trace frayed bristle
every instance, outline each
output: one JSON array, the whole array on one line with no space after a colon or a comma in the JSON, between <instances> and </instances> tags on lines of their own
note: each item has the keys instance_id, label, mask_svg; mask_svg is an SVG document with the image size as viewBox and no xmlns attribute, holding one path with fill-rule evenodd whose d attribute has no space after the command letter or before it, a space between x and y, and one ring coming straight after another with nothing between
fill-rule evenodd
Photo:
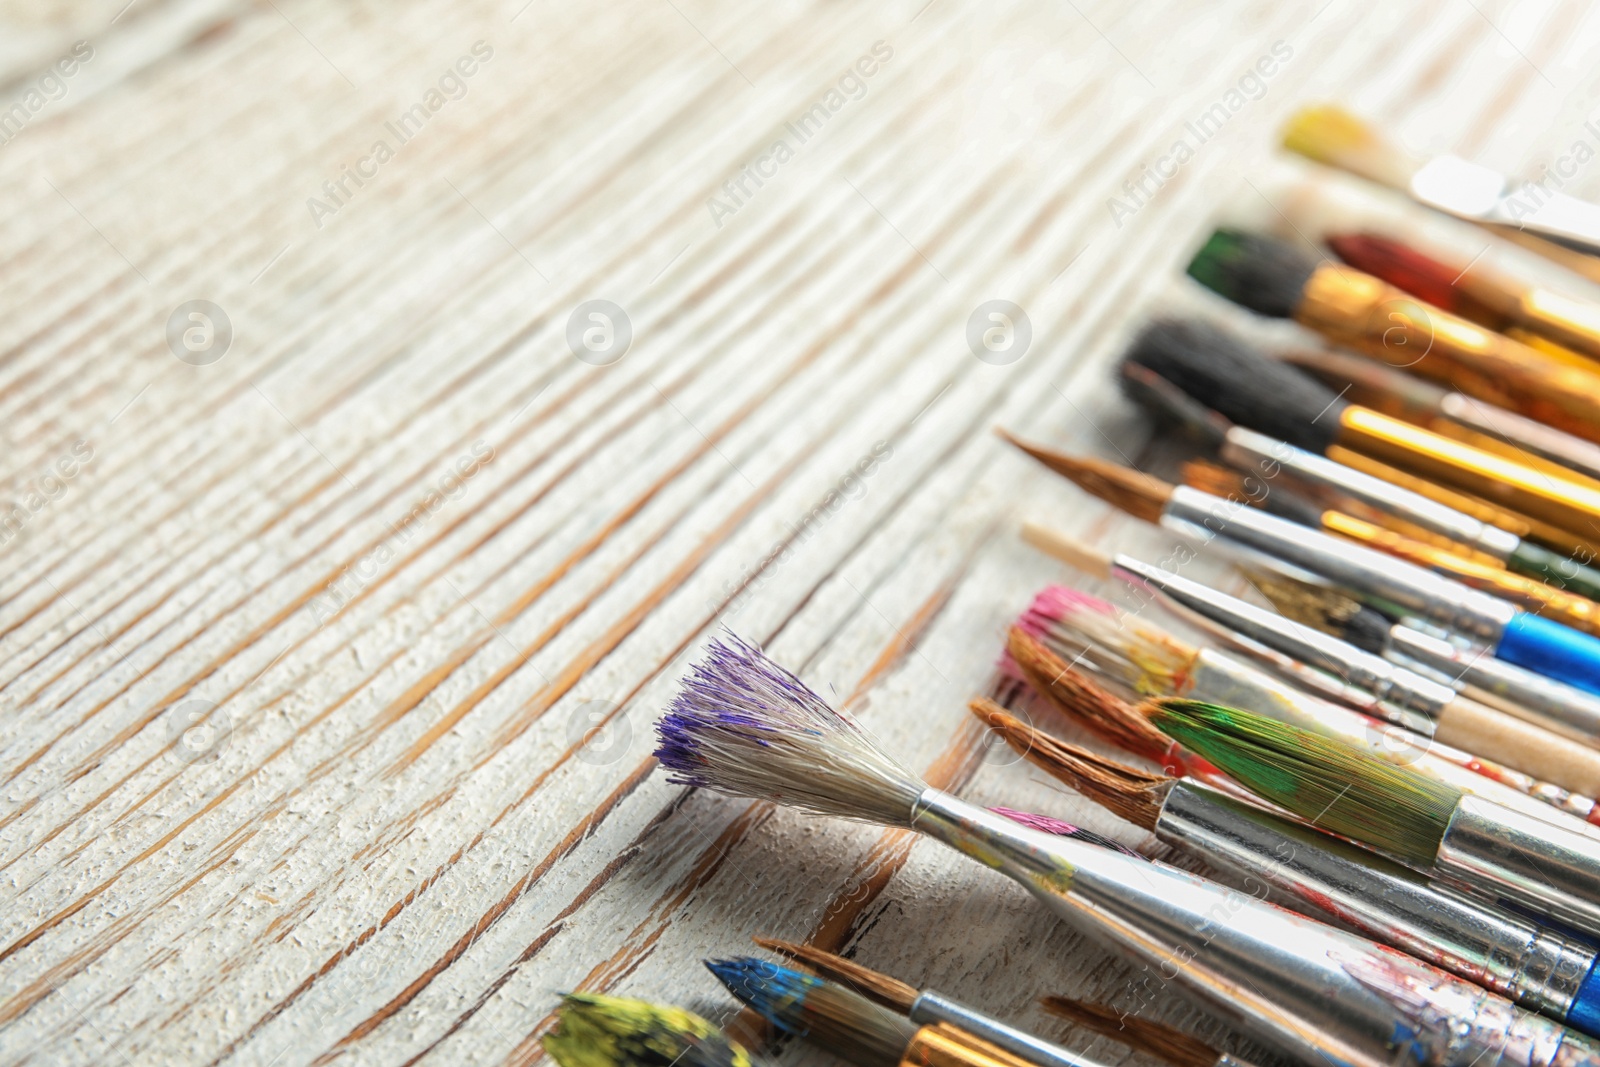
<instances>
[{"instance_id":1,"label":"frayed bristle","mask_svg":"<svg viewBox=\"0 0 1600 1067\"><path fill-rule=\"evenodd\" d=\"M1065 477L1090 494L1130 514L1149 522L1157 522L1173 488L1170 484L1147 474L1098 458L1074 456L1023 441L1002 430L996 430L1000 436L1051 470Z\"/></svg>"},{"instance_id":2,"label":"frayed bristle","mask_svg":"<svg viewBox=\"0 0 1600 1067\"><path fill-rule=\"evenodd\" d=\"M1227 299L1259 314L1279 318L1290 318L1299 306L1305 285L1320 262L1319 257L1288 242L1264 234L1224 228L1214 232L1188 264L1187 273L1198 282Z\"/></svg>"},{"instance_id":3,"label":"frayed bristle","mask_svg":"<svg viewBox=\"0 0 1600 1067\"><path fill-rule=\"evenodd\" d=\"M1300 624L1337 637L1367 652L1382 655L1389 641L1390 622L1383 614L1363 604L1334 587L1317 585L1265 567L1243 566L1242 570L1249 581L1284 617Z\"/></svg>"},{"instance_id":4,"label":"frayed bristle","mask_svg":"<svg viewBox=\"0 0 1600 1067\"><path fill-rule=\"evenodd\" d=\"M1040 1005L1048 1012L1136 1050L1158 1058L1176 1067L1214 1067L1221 1054L1199 1040L1171 1027L1137 1018L1102 1005L1092 1004L1058 996L1040 997Z\"/></svg>"},{"instance_id":5,"label":"frayed bristle","mask_svg":"<svg viewBox=\"0 0 1600 1067\"><path fill-rule=\"evenodd\" d=\"M1143 757L1162 762L1171 747L1170 741L1134 708L1074 670L1036 639L1013 626L1009 635L1009 648L1019 667L1031 685L1065 713L1116 745Z\"/></svg>"},{"instance_id":6,"label":"frayed bristle","mask_svg":"<svg viewBox=\"0 0 1600 1067\"><path fill-rule=\"evenodd\" d=\"M1394 188L1405 188L1416 168L1416 163L1383 139L1379 133L1366 122L1342 108L1327 104L1305 107L1296 113L1285 128L1282 142L1285 148L1313 160Z\"/></svg>"},{"instance_id":7,"label":"frayed bristle","mask_svg":"<svg viewBox=\"0 0 1600 1067\"><path fill-rule=\"evenodd\" d=\"M673 772L672 781L745 797L768 799L814 812L894 825L907 825L925 783L886 754L867 733L755 647L731 635L728 643L713 639L703 660L689 671L666 714L659 721L657 758Z\"/></svg>"},{"instance_id":8,"label":"frayed bristle","mask_svg":"<svg viewBox=\"0 0 1600 1067\"><path fill-rule=\"evenodd\" d=\"M1270 718L1196 701L1169 699L1156 702L1153 721L1161 729L1217 765L1261 797L1316 823L1321 828L1368 844L1412 866L1426 869L1431 865L1462 792L1392 762L1375 758L1347 743L1305 731Z\"/></svg>"},{"instance_id":9,"label":"frayed bristle","mask_svg":"<svg viewBox=\"0 0 1600 1067\"><path fill-rule=\"evenodd\" d=\"M1171 779L1164 775L1148 773L1069 744L1036 729L989 701L973 700L968 705L975 715L1003 738L1010 747L1029 762L1118 816L1148 831L1154 831Z\"/></svg>"},{"instance_id":10,"label":"frayed bristle","mask_svg":"<svg viewBox=\"0 0 1600 1067\"><path fill-rule=\"evenodd\" d=\"M1222 448L1232 424L1226 416L1197 402L1172 383L1149 369L1135 363L1125 362L1120 365L1119 376L1124 394L1156 418L1159 428L1164 432L1174 429L1185 435L1206 452L1216 452Z\"/></svg>"},{"instance_id":11,"label":"frayed bristle","mask_svg":"<svg viewBox=\"0 0 1600 1067\"><path fill-rule=\"evenodd\" d=\"M877 1004L901 1014L909 1014L920 992L912 986L853 961L813 946L754 936L753 941L760 947L785 956L811 968L824 978L844 985Z\"/></svg>"},{"instance_id":12,"label":"frayed bristle","mask_svg":"<svg viewBox=\"0 0 1600 1067\"><path fill-rule=\"evenodd\" d=\"M685 1010L632 999L585 993L574 993L564 996L556 1028L542 1038L542 1046L561 1067L703 1067L752 1067L752 1058L744 1048L707 1020Z\"/></svg>"},{"instance_id":13,"label":"frayed bristle","mask_svg":"<svg viewBox=\"0 0 1600 1067\"><path fill-rule=\"evenodd\" d=\"M1181 686L1198 649L1106 602L1069 587L1056 585L1042 590L1016 624L1052 651L1107 676L1143 695L1167 695Z\"/></svg>"},{"instance_id":14,"label":"frayed bristle","mask_svg":"<svg viewBox=\"0 0 1600 1067\"><path fill-rule=\"evenodd\" d=\"M908 1020L872 1002L844 986L767 961L746 957L706 961L706 966L738 998L758 1012L780 1030L802 1038L861 1067L896 1067L919 1028Z\"/></svg>"}]
</instances>

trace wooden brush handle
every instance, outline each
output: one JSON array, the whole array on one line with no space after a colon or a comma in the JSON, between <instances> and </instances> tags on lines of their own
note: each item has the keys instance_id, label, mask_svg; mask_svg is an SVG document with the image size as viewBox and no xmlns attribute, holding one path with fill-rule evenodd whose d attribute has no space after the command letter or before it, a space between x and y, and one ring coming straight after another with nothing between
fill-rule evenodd
<instances>
[{"instance_id":1,"label":"wooden brush handle","mask_svg":"<svg viewBox=\"0 0 1600 1067\"><path fill-rule=\"evenodd\" d=\"M1600 796L1600 751L1563 738L1545 729L1498 711L1469 698L1457 697L1444 710L1438 719L1435 736L1441 743L1462 749L1587 797Z\"/></svg>"}]
</instances>

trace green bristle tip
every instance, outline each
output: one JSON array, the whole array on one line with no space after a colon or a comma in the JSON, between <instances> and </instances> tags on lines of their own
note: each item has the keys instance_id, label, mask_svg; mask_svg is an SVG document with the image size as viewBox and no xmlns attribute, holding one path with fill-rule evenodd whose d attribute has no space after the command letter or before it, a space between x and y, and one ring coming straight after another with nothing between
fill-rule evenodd
<instances>
[{"instance_id":1,"label":"green bristle tip","mask_svg":"<svg viewBox=\"0 0 1600 1067\"><path fill-rule=\"evenodd\" d=\"M1237 272L1230 267L1241 255L1246 254L1247 236L1241 231L1223 228L1215 231L1195 255L1187 267L1187 274L1206 287L1229 299L1237 299L1236 284Z\"/></svg>"},{"instance_id":2,"label":"green bristle tip","mask_svg":"<svg viewBox=\"0 0 1600 1067\"><path fill-rule=\"evenodd\" d=\"M748 1052L716 1026L694 1013L645 1001L597 994L574 993L564 996L557 1028L543 1037L542 1045L561 1067L715 1067L753 1067Z\"/></svg>"},{"instance_id":3,"label":"green bristle tip","mask_svg":"<svg viewBox=\"0 0 1600 1067\"><path fill-rule=\"evenodd\" d=\"M1169 699L1160 701L1151 721L1162 731L1210 761L1263 798L1300 815L1317 827L1363 842L1410 865L1425 869L1431 865L1462 792L1400 765L1373 756L1349 744L1247 712L1195 701Z\"/></svg>"}]
</instances>

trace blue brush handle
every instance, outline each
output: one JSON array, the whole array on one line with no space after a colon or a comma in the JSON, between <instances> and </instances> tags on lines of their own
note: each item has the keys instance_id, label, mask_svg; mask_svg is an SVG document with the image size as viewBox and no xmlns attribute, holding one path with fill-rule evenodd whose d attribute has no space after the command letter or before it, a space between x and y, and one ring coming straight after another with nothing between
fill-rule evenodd
<instances>
[{"instance_id":1,"label":"blue brush handle","mask_svg":"<svg viewBox=\"0 0 1600 1067\"><path fill-rule=\"evenodd\" d=\"M1592 1036L1600 1036L1600 961L1593 965L1581 984L1567 1012L1565 1022L1570 1026Z\"/></svg>"},{"instance_id":2,"label":"blue brush handle","mask_svg":"<svg viewBox=\"0 0 1600 1067\"><path fill-rule=\"evenodd\" d=\"M1600 694L1600 639L1530 613L1520 611L1508 624L1494 653L1499 659L1567 683L1592 693Z\"/></svg>"}]
</instances>

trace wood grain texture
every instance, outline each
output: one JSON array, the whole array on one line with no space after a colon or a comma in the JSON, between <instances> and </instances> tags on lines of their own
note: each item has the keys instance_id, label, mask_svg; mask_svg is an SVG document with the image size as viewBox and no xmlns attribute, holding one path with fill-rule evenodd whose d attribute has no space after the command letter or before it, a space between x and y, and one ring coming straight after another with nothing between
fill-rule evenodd
<instances>
[{"instance_id":1,"label":"wood grain texture","mask_svg":"<svg viewBox=\"0 0 1600 1067\"><path fill-rule=\"evenodd\" d=\"M0 434L0 711L0 1061L8 1063L536 1063L557 991L580 988L658 997L732 1019L733 1007L698 959L750 950L750 934L810 940L1057 1036L1110 1064L1128 1054L1043 1014L1032 999L1045 991L1110 1001L1226 1042L1228 1030L1032 908L1022 891L910 837L672 787L651 762L651 722L708 633L731 626L845 704L913 766L978 800L1049 811L1138 844L1142 835L1046 783L973 727L964 700L987 689L1005 623L1057 569L1016 540L1022 515L1136 549L1165 543L1012 455L989 431L999 424L1059 446L1141 458L1147 432L1105 373L1139 317L1161 306L1221 312L1177 277L1187 251L1223 208L1272 218L1272 133L1298 102L1337 96L1431 152L1457 148L1504 169L1534 172L1586 134L1600 16L1581 3L1032 3L631 0L595 6L515 0L322 5L296 0L101 0L52 8L0 3L0 100L23 100L80 40L94 53L0 145ZM575 359L565 337L575 307L596 298L620 304L633 326L627 354L603 367ZM1015 363L983 363L967 345L968 316L992 298L1025 308L1033 340ZM222 358L200 367L174 357L167 319L191 299L222 306L234 333ZM1186 130L1279 43L1288 56L1203 144ZM1130 218L1107 205L1183 137L1195 152Z\"/></svg>"}]
</instances>

